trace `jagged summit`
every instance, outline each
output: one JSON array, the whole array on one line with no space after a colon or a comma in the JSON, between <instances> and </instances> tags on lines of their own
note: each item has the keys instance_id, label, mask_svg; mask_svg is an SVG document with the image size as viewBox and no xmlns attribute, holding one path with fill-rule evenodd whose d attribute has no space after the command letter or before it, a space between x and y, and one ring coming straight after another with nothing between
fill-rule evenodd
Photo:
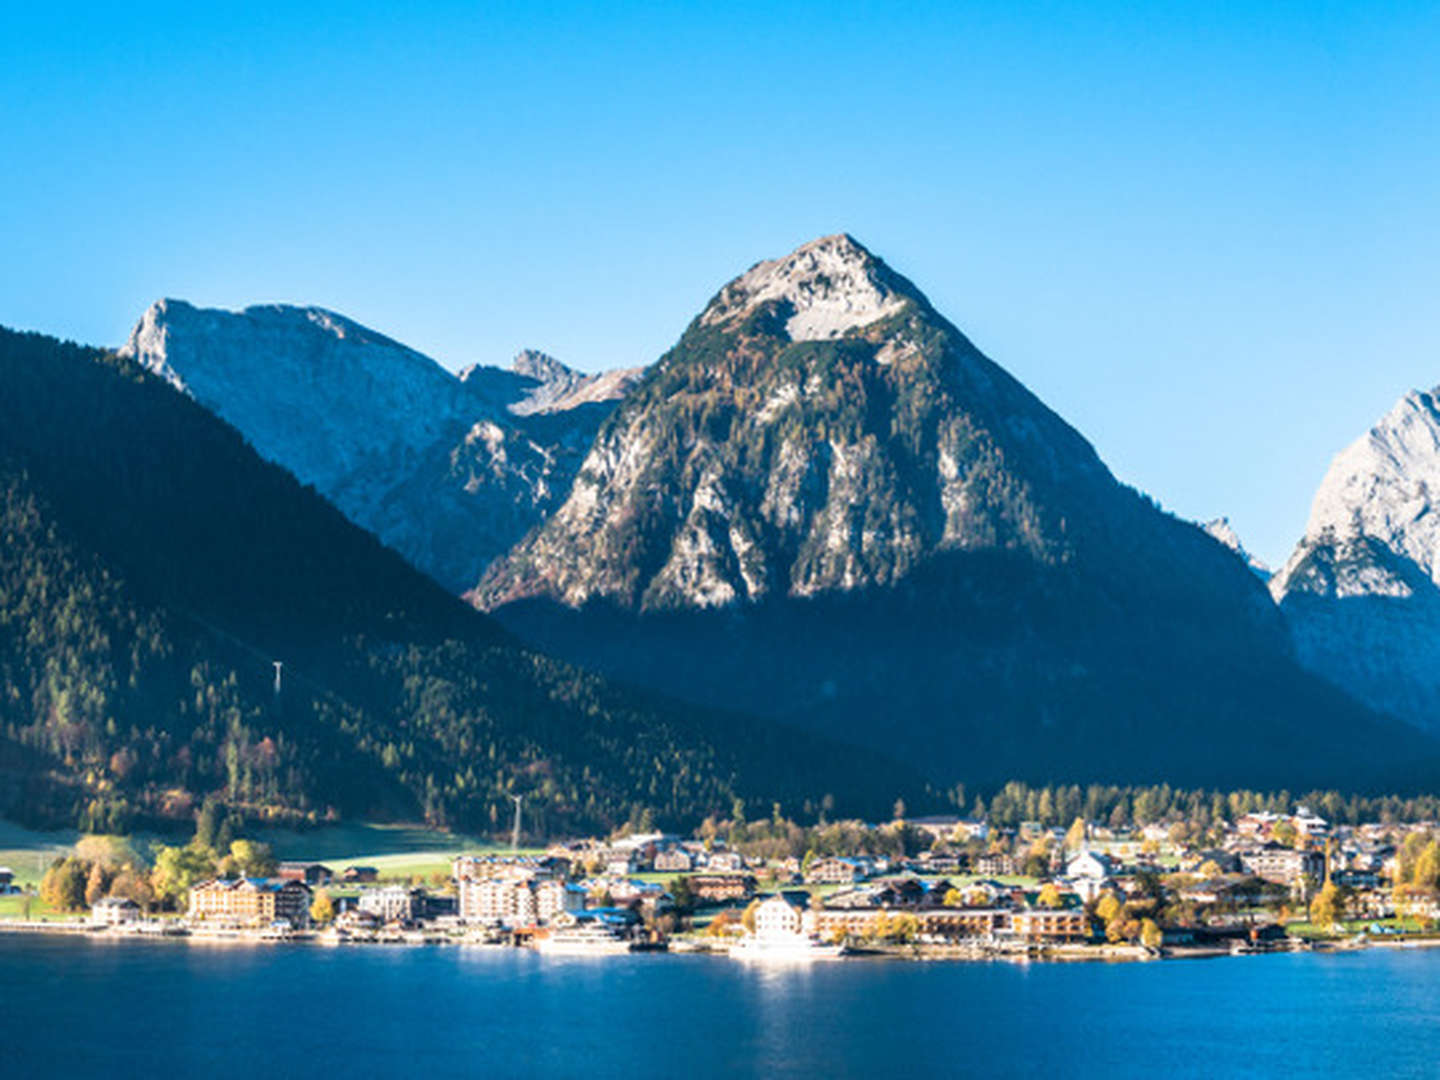
<instances>
[{"instance_id":1,"label":"jagged summit","mask_svg":"<svg viewBox=\"0 0 1440 1080\"><path fill-rule=\"evenodd\" d=\"M1367 433L1336 456L1315 495L1302 548L1328 537L1343 541L1361 537L1374 538L1399 555L1410 560L1435 581L1440 582L1440 516L1434 513L1433 493L1440 492L1440 398L1435 391L1414 391L1405 394ZM1304 553L1299 549L1277 577L1275 596L1282 599L1292 573Z\"/></svg>"},{"instance_id":2,"label":"jagged summit","mask_svg":"<svg viewBox=\"0 0 1440 1080\"><path fill-rule=\"evenodd\" d=\"M814 239L782 258L760 262L724 288L699 316L702 326L732 325L769 304L782 305L786 332L792 341L834 339L898 313L908 299L923 300L916 289L848 234L842 233Z\"/></svg>"},{"instance_id":3,"label":"jagged summit","mask_svg":"<svg viewBox=\"0 0 1440 1080\"><path fill-rule=\"evenodd\" d=\"M533 349L523 349L515 356L510 369L517 374L546 383L583 379L583 375L549 354Z\"/></svg>"}]
</instances>

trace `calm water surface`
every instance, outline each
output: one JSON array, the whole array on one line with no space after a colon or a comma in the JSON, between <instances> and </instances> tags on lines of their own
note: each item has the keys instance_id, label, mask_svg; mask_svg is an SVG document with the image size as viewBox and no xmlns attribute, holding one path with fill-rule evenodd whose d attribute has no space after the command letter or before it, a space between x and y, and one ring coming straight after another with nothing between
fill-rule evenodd
<instances>
[{"instance_id":1,"label":"calm water surface","mask_svg":"<svg viewBox=\"0 0 1440 1080\"><path fill-rule=\"evenodd\" d=\"M553 959L514 949L249 947L153 942L86 942L0 936L0 1076L235 1077L315 1075L414 1075L624 1078L980 1076L1440 1076L1440 951L1375 951L1338 955L1306 954L1144 964L986 964L858 960L769 972L702 955Z\"/></svg>"}]
</instances>

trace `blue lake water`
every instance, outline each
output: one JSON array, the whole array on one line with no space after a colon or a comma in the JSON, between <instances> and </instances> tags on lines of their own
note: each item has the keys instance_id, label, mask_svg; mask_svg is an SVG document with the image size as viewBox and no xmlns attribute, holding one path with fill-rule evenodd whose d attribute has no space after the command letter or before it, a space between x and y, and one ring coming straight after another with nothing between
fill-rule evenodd
<instances>
[{"instance_id":1,"label":"blue lake water","mask_svg":"<svg viewBox=\"0 0 1440 1080\"><path fill-rule=\"evenodd\" d=\"M1440 950L1378 950L1338 955L1302 954L1140 964L993 964L856 960L792 969L756 969L719 957L549 958L520 950L378 947L227 946L169 942L87 942L0 936L0 1076L254 1077L267 1066L271 1075L414 1075L624 1078L978 1076L1440 1076Z\"/></svg>"}]
</instances>

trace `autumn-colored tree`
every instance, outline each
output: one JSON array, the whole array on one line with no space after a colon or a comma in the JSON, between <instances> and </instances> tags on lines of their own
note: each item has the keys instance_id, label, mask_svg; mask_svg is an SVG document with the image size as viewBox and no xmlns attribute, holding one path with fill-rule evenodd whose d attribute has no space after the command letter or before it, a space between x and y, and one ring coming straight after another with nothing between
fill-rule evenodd
<instances>
[{"instance_id":1,"label":"autumn-colored tree","mask_svg":"<svg viewBox=\"0 0 1440 1080\"><path fill-rule=\"evenodd\" d=\"M755 933L755 918L759 903L758 899L751 901L749 905L745 908L741 916L741 924L746 931L751 934Z\"/></svg>"},{"instance_id":2,"label":"autumn-colored tree","mask_svg":"<svg viewBox=\"0 0 1440 1080\"><path fill-rule=\"evenodd\" d=\"M1052 882L1048 882L1038 891L1037 900L1039 906L1051 909L1058 909L1062 904L1062 899L1058 887Z\"/></svg>"},{"instance_id":3,"label":"autumn-colored tree","mask_svg":"<svg viewBox=\"0 0 1440 1080\"><path fill-rule=\"evenodd\" d=\"M1140 936L1142 944L1151 949L1158 949L1163 941L1163 934L1159 926L1153 919L1147 918L1141 920L1140 929Z\"/></svg>"},{"instance_id":4,"label":"autumn-colored tree","mask_svg":"<svg viewBox=\"0 0 1440 1080\"><path fill-rule=\"evenodd\" d=\"M1312 923L1327 930L1333 930L1340 914L1339 889L1333 882L1326 882L1312 900L1310 906L1310 916Z\"/></svg>"},{"instance_id":5,"label":"autumn-colored tree","mask_svg":"<svg viewBox=\"0 0 1440 1080\"><path fill-rule=\"evenodd\" d=\"M40 886L40 899L52 909L63 911L79 910L84 906L87 877L85 864L73 857L55 861L42 878Z\"/></svg>"},{"instance_id":6,"label":"autumn-colored tree","mask_svg":"<svg viewBox=\"0 0 1440 1080\"><path fill-rule=\"evenodd\" d=\"M86 884L84 897L86 906L92 906L107 893L110 882L110 878L105 869L98 861L91 865Z\"/></svg>"},{"instance_id":7,"label":"autumn-colored tree","mask_svg":"<svg viewBox=\"0 0 1440 1080\"><path fill-rule=\"evenodd\" d=\"M1064 845L1067 850L1077 853L1085 844L1087 833L1086 823L1083 817L1077 816L1070 826L1065 836Z\"/></svg>"},{"instance_id":8,"label":"autumn-colored tree","mask_svg":"<svg viewBox=\"0 0 1440 1080\"><path fill-rule=\"evenodd\" d=\"M318 925L327 925L335 919L335 905L328 892L322 889L316 892L309 909L310 918L312 922Z\"/></svg>"},{"instance_id":9,"label":"autumn-colored tree","mask_svg":"<svg viewBox=\"0 0 1440 1080\"><path fill-rule=\"evenodd\" d=\"M231 842L229 854L235 861L241 873L247 877L268 877L274 874L277 864L269 845L245 839L239 839Z\"/></svg>"},{"instance_id":10,"label":"autumn-colored tree","mask_svg":"<svg viewBox=\"0 0 1440 1080\"><path fill-rule=\"evenodd\" d=\"M178 905L184 901L185 896L192 885L214 875L215 867L210 850L194 845L182 848L166 846L159 850L151 877L151 884L157 896L163 901Z\"/></svg>"},{"instance_id":11,"label":"autumn-colored tree","mask_svg":"<svg viewBox=\"0 0 1440 1080\"><path fill-rule=\"evenodd\" d=\"M1095 913L1098 918L1107 925L1120 915L1122 908L1121 902L1113 892L1106 891L1099 898L1096 904Z\"/></svg>"},{"instance_id":12,"label":"autumn-colored tree","mask_svg":"<svg viewBox=\"0 0 1440 1080\"><path fill-rule=\"evenodd\" d=\"M965 899L962 893L957 889L952 887L947 890L942 898L942 905L947 908L957 908L965 906Z\"/></svg>"}]
</instances>

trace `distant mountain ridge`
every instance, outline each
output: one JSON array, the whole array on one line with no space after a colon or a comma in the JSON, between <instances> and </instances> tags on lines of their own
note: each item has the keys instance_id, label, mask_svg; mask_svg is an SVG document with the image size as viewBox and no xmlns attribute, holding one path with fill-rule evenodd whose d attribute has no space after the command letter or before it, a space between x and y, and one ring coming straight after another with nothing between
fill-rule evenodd
<instances>
[{"instance_id":1,"label":"distant mountain ridge","mask_svg":"<svg viewBox=\"0 0 1440 1080\"><path fill-rule=\"evenodd\" d=\"M566 500L484 577L470 597L541 647L626 680L690 698L794 719L836 736L891 749L916 766L969 778L1116 779L1271 784L1381 773L1398 761L1379 742L1408 739L1416 755L1434 754L1296 668L1284 623L1252 571L1198 527L1175 519L1114 479L1086 440L938 314L916 287L846 234L834 235L757 265L724 287L603 424ZM1336 739L1370 731L1372 744L1342 763L1313 743L1316 728Z\"/></svg>"},{"instance_id":2,"label":"distant mountain ridge","mask_svg":"<svg viewBox=\"0 0 1440 1080\"><path fill-rule=\"evenodd\" d=\"M490 561L526 533L568 490L575 469L601 419L634 378L633 371L586 376L541 353L526 351L511 371L475 365L456 376L428 357L331 311L270 304L235 312L197 308L183 301L161 300L147 310L120 351L236 426L264 457L287 468L455 593L472 585Z\"/></svg>"}]
</instances>

